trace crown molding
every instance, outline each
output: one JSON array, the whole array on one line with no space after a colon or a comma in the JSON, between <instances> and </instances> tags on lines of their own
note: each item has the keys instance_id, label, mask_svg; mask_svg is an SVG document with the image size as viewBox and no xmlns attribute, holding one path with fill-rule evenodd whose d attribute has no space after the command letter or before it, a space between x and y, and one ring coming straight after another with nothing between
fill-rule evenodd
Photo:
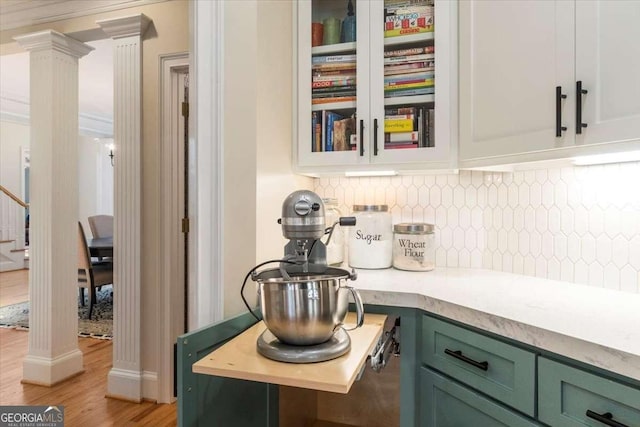
<instances>
[{"instance_id":1,"label":"crown molding","mask_svg":"<svg viewBox=\"0 0 640 427\"><path fill-rule=\"evenodd\" d=\"M85 0L81 1L73 0L45 0L17 1L3 0L3 4L0 10L0 26L3 30L7 30L84 16L103 13L111 11L147 5L166 1L168 0Z\"/></svg>"},{"instance_id":2,"label":"crown molding","mask_svg":"<svg viewBox=\"0 0 640 427\"><path fill-rule=\"evenodd\" d=\"M47 30L43 31L19 36L13 38L22 48L28 51L32 51L55 50L74 57L81 58L90 52L95 49L88 45L56 31L52 30Z\"/></svg>"},{"instance_id":3,"label":"crown molding","mask_svg":"<svg viewBox=\"0 0 640 427\"><path fill-rule=\"evenodd\" d=\"M96 22L108 36L115 39L134 36L142 36L148 27L151 21L148 17L143 14L134 15L118 18L100 20Z\"/></svg>"},{"instance_id":4,"label":"crown molding","mask_svg":"<svg viewBox=\"0 0 640 427\"><path fill-rule=\"evenodd\" d=\"M15 123L28 126L30 123L30 105L29 100L19 96L14 96L0 95L0 121ZM85 136L105 138L113 138L113 119L109 117L85 113L79 113L79 134Z\"/></svg>"}]
</instances>

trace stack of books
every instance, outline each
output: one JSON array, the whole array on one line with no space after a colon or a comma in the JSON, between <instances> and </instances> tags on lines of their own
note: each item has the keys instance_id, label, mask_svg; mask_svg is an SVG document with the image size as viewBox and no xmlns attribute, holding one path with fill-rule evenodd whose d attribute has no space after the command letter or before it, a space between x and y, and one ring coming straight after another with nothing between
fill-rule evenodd
<instances>
[{"instance_id":1,"label":"stack of books","mask_svg":"<svg viewBox=\"0 0 640 427\"><path fill-rule=\"evenodd\" d=\"M434 110L425 106L411 106L409 107L402 107L386 108L385 113L384 126L385 138L384 149L398 149L428 147L435 147L434 134Z\"/></svg>"},{"instance_id":2,"label":"stack of books","mask_svg":"<svg viewBox=\"0 0 640 427\"><path fill-rule=\"evenodd\" d=\"M356 149L356 137L355 117L349 117L332 111L324 110L322 111L312 111L312 152L350 151Z\"/></svg>"},{"instance_id":3,"label":"stack of books","mask_svg":"<svg viewBox=\"0 0 640 427\"><path fill-rule=\"evenodd\" d=\"M387 0L385 3L385 12L384 33L385 37L391 37L408 35L434 31L434 12L433 3L429 0Z\"/></svg>"},{"instance_id":4,"label":"stack of books","mask_svg":"<svg viewBox=\"0 0 640 427\"><path fill-rule=\"evenodd\" d=\"M356 97L356 54L349 54L347 55L313 56L312 60L312 104L316 104L336 102L355 101Z\"/></svg>"},{"instance_id":5,"label":"stack of books","mask_svg":"<svg viewBox=\"0 0 640 427\"><path fill-rule=\"evenodd\" d=\"M384 52L384 98L415 95L434 94L434 71L435 67L434 50L434 46L419 47L388 51Z\"/></svg>"}]
</instances>

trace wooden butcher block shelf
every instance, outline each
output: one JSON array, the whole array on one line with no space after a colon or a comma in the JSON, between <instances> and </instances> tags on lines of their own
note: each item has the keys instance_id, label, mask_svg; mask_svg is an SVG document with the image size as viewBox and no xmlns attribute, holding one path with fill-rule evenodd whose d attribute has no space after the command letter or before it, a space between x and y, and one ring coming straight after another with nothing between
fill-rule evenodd
<instances>
[{"instance_id":1,"label":"wooden butcher block shelf","mask_svg":"<svg viewBox=\"0 0 640 427\"><path fill-rule=\"evenodd\" d=\"M275 361L258 354L256 347L257 339L266 328L262 321L256 324L195 363L192 368L194 373L283 385L330 392L348 393L352 385L381 336L386 316L366 313L363 326L348 332L351 339L351 349L347 354L332 360L324 362L296 364ZM349 313L344 323L347 329L355 324L355 314Z\"/></svg>"}]
</instances>

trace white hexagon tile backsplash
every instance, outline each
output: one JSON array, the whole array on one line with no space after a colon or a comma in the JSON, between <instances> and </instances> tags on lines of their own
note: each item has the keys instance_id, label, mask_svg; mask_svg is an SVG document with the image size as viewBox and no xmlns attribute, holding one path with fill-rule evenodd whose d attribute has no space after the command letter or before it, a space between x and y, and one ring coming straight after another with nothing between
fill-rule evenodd
<instances>
[{"instance_id":1,"label":"white hexagon tile backsplash","mask_svg":"<svg viewBox=\"0 0 640 427\"><path fill-rule=\"evenodd\" d=\"M347 178L337 177L316 179L314 189L321 197L337 197L343 215L350 214L353 204L388 204L394 222L424 222L436 224L436 266L485 268L632 292L640 293L640 161L609 165L557 168L508 173L461 171L459 175L439 175Z\"/></svg>"}]
</instances>

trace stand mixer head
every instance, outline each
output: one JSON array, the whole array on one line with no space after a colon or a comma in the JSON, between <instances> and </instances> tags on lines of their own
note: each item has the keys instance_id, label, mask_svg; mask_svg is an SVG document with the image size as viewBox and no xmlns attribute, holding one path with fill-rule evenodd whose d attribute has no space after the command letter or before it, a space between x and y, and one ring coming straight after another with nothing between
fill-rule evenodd
<instances>
[{"instance_id":1,"label":"stand mixer head","mask_svg":"<svg viewBox=\"0 0 640 427\"><path fill-rule=\"evenodd\" d=\"M281 263L280 269L285 279L289 274L304 273L311 273L324 274L327 269L326 245L329 243L334 227L339 224L342 226L355 225L355 217L341 217L337 223L326 226L324 205L321 198L314 192L306 190L301 190L291 193L284 201L282 207L282 216L279 220L284 237L289 240L284 249L284 260L292 261L296 264L286 263ZM329 234L326 243L320 240L325 234Z\"/></svg>"}]
</instances>

